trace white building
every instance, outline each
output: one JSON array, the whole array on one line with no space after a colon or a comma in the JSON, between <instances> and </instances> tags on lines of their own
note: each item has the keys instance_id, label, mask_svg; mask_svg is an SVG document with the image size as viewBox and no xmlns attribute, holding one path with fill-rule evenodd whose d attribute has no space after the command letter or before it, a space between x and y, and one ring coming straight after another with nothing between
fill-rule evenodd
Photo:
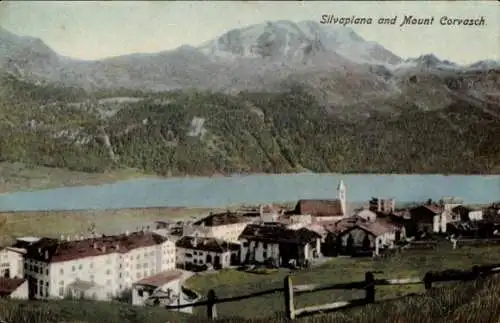
<instances>
[{"instance_id":1,"label":"white building","mask_svg":"<svg viewBox=\"0 0 500 323\"><path fill-rule=\"evenodd\" d=\"M267 225L251 224L246 227L240 237L241 249L240 261L247 264L256 263L263 263L272 261L275 266L287 265L290 261L294 261L299 264L320 256L321 240L321 235L314 231L303 228L296 230L290 229L281 224L271 225Z\"/></svg>"},{"instance_id":2,"label":"white building","mask_svg":"<svg viewBox=\"0 0 500 323\"><path fill-rule=\"evenodd\" d=\"M172 306L190 304L197 300L196 298L189 298L182 290L183 273L179 270L170 270L148 277L144 278L134 284L132 294L132 304L138 306L152 305L155 306ZM177 311L188 313L192 313L192 307L185 307L178 310Z\"/></svg>"},{"instance_id":3,"label":"white building","mask_svg":"<svg viewBox=\"0 0 500 323\"><path fill-rule=\"evenodd\" d=\"M44 238L28 248L25 259L25 272L28 276L30 281L30 296L39 299L73 297L101 299L110 299L130 290L134 282L141 279L163 271L175 268L175 244L171 241L154 233L141 231L127 234L89 238L80 240L66 241Z\"/></svg>"},{"instance_id":4,"label":"white building","mask_svg":"<svg viewBox=\"0 0 500 323\"><path fill-rule=\"evenodd\" d=\"M451 211L455 216L458 222L459 221L465 222L472 221L479 221L483 220L483 210L479 208L474 208L467 206L461 205L459 205L454 207Z\"/></svg>"},{"instance_id":5,"label":"white building","mask_svg":"<svg viewBox=\"0 0 500 323\"><path fill-rule=\"evenodd\" d=\"M349 240L351 240L351 247L358 249L373 250L377 256L381 248L392 248L398 237L397 234L398 230L396 227L386 223L385 225L378 222L367 221L367 222L358 221L355 225L340 233L340 238L341 246L345 248L349 246Z\"/></svg>"},{"instance_id":6,"label":"white building","mask_svg":"<svg viewBox=\"0 0 500 323\"><path fill-rule=\"evenodd\" d=\"M176 259L178 267L189 269L199 267L206 265L210 265L217 269L230 267L230 266L239 264L240 244L233 242L212 238L192 236L184 236L176 242Z\"/></svg>"},{"instance_id":7,"label":"white building","mask_svg":"<svg viewBox=\"0 0 500 323\"><path fill-rule=\"evenodd\" d=\"M13 247L5 247L0 250L0 277L13 278L17 277L20 278L24 277L24 271L23 258L25 251L24 249Z\"/></svg>"},{"instance_id":8,"label":"white building","mask_svg":"<svg viewBox=\"0 0 500 323\"><path fill-rule=\"evenodd\" d=\"M356 216L364 220L372 222L376 220L377 216L376 213L368 209L363 209L355 213L355 217Z\"/></svg>"},{"instance_id":9,"label":"white building","mask_svg":"<svg viewBox=\"0 0 500 323\"><path fill-rule=\"evenodd\" d=\"M15 299L28 299L29 294L28 291L28 281L23 278L8 278L0 277L0 297L4 298Z\"/></svg>"},{"instance_id":10,"label":"white building","mask_svg":"<svg viewBox=\"0 0 500 323\"><path fill-rule=\"evenodd\" d=\"M201 237L206 237L236 242L239 236L247 224L252 222L254 220L239 213L224 212L226 213L220 213L212 214L198 221L194 222L192 226L184 228L184 235L189 236L194 236L195 234Z\"/></svg>"}]
</instances>

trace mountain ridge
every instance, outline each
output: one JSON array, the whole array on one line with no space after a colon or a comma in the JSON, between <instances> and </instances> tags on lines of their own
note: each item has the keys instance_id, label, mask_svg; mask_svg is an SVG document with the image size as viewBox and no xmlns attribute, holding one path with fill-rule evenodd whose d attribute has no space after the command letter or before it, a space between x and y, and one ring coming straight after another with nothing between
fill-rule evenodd
<instances>
[{"instance_id":1,"label":"mountain ridge","mask_svg":"<svg viewBox=\"0 0 500 323\"><path fill-rule=\"evenodd\" d=\"M292 22L288 21L274 21L231 30L198 46L182 45L175 49L162 51L155 53L140 53L124 55L95 60L82 60L70 58L58 54L39 39L27 36L18 36L4 29L0 29L0 70L31 81L83 87L88 90L99 88L128 88L138 90L166 91L184 88L196 88L233 93L244 90L259 90L276 87L290 76L317 71L330 71L364 69L364 65L382 66L389 70L397 70L401 73L407 73L408 60L404 60L377 43L367 41L350 28L319 24L313 21ZM442 63L432 61L433 68ZM472 68L484 67L479 63ZM493 62L489 61L488 67L492 67ZM415 61L419 67L422 62Z\"/></svg>"}]
</instances>

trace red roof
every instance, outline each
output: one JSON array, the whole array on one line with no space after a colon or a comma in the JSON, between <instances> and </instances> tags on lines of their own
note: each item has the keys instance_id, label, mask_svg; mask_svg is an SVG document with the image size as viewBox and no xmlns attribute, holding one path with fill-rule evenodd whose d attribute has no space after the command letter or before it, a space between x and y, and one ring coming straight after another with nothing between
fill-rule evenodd
<instances>
[{"instance_id":1,"label":"red roof","mask_svg":"<svg viewBox=\"0 0 500 323\"><path fill-rule=\"evenodd\" d=\"M271 225L249 224L243 231L238 239L258 240L273 243L286 243L284 242L303 244L311 242L322 237L318 232L303 228L296 230L286 228L286 226L282 224Z\"/></svg>"},{"instance_id":2,"label":"red roof","mask_svg":"<svg viewBox=\"0 0 500 323\"><path fill-rule=\"evenodd\" d=\"M298 201L294 210L293 213L298 214L309 214L313 216L340 216L344 215L342 209L341 201L338 199L328 199L320 200L308 199L304 199Z\"/></svg>"},{"instance_id":3,"label":"red roof","mask_svg":"<svg viewBox=\"0 0 500 323\"><path fill-rule=\"evenodd\" d=\"M160 287L168 283L181 278L182 276L182 272L178 270L169 270L157 274L152 276L146 277L134 283L134 285L146 285L156 287Z\"/></svg>"},{"instance_id":4,"label":"red roof","mask_svg":"<svg viewBox=\"0 0 500 323\"><path fill-rule=\"evenodd\" d=\"M0 277L0 297L6 297L11 295L17 288L23 284L26 280L22 278L8 278Z\"/></svg>"},{"instance_id":5,"label":"red roof","mask_svg":"<svg viewBox=\"0 0 500 323\"><path fill-rule=\"evenodd\" d=\"M251 220L250 219L241 214L227 211L223 213L212 213L206 217L195 222L192 224L200 226L203 225L209 227L227 225L235 224L239 223L248 222Z\"/></svg>"},{"instance_id":6,"label":"red roof","mask_svg":"<svg viewBox=\"0 0 500 323\"><path fill-rule=\"evenodd\" d=\"M38 242L33 244L27 249L26 258L38 260L44 262L61 262L119 252L124 253L134 249L152 246L161 244L169 239L155 233L154 232L134 232L128 235L124 234L112 236L103 236L94 238L90 238L82 240L66 241L61 241L53 239L43 239Z\"/></svg>"}]
</instances>

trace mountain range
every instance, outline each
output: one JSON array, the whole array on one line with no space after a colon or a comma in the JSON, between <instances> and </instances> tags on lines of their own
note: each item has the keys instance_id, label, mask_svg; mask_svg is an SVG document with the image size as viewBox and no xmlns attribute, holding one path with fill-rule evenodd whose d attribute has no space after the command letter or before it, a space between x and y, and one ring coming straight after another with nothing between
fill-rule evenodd
<instances>
[{"instance_id":1,"label":"mountain range","mask_svg":"<svg viewBox=\"0 0 500 323\"><path fill-rule=\"evenodd\" d=\"M434 55L423 55L415 59L404 60L375 42L366 41L349 27L323 25L313 21L292 22L288 21L275 21L232 30L197 47L183 46L173 50L150 54L132 54L92 61L79 60L61 56L55 52L39 39L13 34L4 29L0 29L0 69L27 80L82 87L86 89L121 88L161 91L190 87L199 89L222 90L261 90L282 80L289 75L323 71L330 71L341 74L345 71L364 73L369 73L372 66L376 66L386 73L396 70L415 70L433 68L439 69L462 68L456 64L440 60ZM499 68L499 61L488 61L474 63L464 69L485 68Z\"/></svg>"},{"instance_id":2,"label":"mountain range","mask_svg":"<svg viewBox=\"0 0 500 323\"><path fill-rule=\"evenodd\" d=\"M197 47L182 46L174 50L155 53L126 55L93 61L79 60L59 55L39 39L16 35L0 28L0 106L2 110L0 150L1 159L98 172L113 167L134 167L163 174L217 174L259 172L310 171L367 172L430 172L489 173L500 171L498 141L500 113L500 62L493 60L485 60L466 66L443 60L433 54L407 59L399 57L379 44L365 40L351 29L312 22L275 21L232 30Z\"/></svg>"}]
</instances>

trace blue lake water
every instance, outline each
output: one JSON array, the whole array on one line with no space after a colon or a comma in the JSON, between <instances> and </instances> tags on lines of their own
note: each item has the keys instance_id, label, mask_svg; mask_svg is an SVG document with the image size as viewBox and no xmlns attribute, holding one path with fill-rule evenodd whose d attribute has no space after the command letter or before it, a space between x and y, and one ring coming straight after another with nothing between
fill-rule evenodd
<instances>
[{"instance_id":1,"label":"blue lake water","mask_svg":"<svg viewBox=\"0 0 500 323\"><path fill-rule=\"evenodd\" d=\"M463 199L467 203L488 203L500 199L500 176L391 175L353 175L331 174L289 174L285 175L256 175L233 177L199 178L143 179L122 181L112 184L93 186L66 187L28 192L19 192L0 195L0 211L65 210L124 208L169 206L176 207L221 207L243 203L285 202L305 198L329 198L336 197L336 188L341 178L347 186L347 200L352 201L366 201L373 196L384 197L393 197L402 202L422 201L429 198L438 199L444 196L455 196Z\"/></svg>"}]
</instances>

